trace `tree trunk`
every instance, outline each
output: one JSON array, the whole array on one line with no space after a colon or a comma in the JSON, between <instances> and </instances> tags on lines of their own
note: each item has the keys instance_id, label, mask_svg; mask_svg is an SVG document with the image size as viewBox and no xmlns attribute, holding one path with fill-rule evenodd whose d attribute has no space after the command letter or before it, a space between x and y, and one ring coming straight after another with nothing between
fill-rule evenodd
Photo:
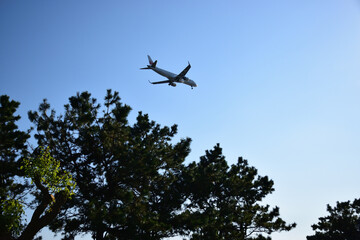
<instances>
[{"instance_id":1,"label":"tree trunk","mask_svg":"<svg viewBox=\"0 0 360 240\"><path fill-rule=\"evenodd\" d=\"M55 201L52 206L50 211L46 213L41 217L40 216L51 202L50 200L49 202L48 196L44 196L45 199L43 201L38 207L35 211L31 220L21 235L18 239L19 240L32 240L37 233L43 228L51 223L52 220L54 220L60 211L62 206L64 205L67 199L66 194L62 191L55 195ZM44 207L45 203L47 205Z\"/></svg>"}]
</instances>

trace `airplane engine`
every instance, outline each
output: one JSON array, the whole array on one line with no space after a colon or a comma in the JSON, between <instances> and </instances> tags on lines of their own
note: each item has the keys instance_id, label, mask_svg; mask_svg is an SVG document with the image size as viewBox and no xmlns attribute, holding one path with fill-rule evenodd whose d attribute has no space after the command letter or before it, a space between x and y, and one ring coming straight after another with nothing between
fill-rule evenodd
<instances>
[{"instance_id":1,"label":"airplane engine","mask_svg":"<svg viewBox=\"0 0 360 240\"><path fill-rule=\"evenodd\" d=\"M172 82L173 83L169 83L169 85L175 87L176 85L176 83Z\"/></svg>"}]
</instances>

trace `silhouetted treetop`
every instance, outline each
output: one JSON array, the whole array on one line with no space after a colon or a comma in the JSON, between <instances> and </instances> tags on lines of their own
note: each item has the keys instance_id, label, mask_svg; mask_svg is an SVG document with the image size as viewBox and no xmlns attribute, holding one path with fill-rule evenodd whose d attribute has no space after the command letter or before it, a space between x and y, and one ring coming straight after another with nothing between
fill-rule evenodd
<instances>
[{"instance_id":1,"label":"silhouetted treetop","mask_svg":"<svg viewBox=\"0 0 360 240\"><path fill-rule=\"evenodd\" d=\"M337 202L335 207L331 207L330 205L327 205L327 210L329 213L329 215L325 217L320 217L318 223L312 225L312 228L315 232L315 234L311 236L307 236L307 240L356 240L360 239L360 199L356 199L352 202L348 201L344 202Z\"/></svg>"}]
</instances>

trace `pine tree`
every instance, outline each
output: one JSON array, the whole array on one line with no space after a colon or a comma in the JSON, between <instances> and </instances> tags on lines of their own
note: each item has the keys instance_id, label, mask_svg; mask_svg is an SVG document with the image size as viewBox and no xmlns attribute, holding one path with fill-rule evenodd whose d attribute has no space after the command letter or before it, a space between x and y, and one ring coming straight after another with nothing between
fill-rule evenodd
<instances>
[{"instance_id":1,"label":"pine tree","mask_svg":"<svg viewBox=\"0 0 360 240\"><path fill-rule=\"evenodd\" d=\"M307 236L307 240L356 240L360 239L360 199L356 199L352 202L348 201L344 202L337 202L335 207L331 207L330 205L327 205L328 216L319 218L319 223L312 225L312 228L315 232L315 234L311 236Z\"/></svg>"},{"instance_id":2,"label":"pine tree","mask_svg":"<svg viewBox=\"0 0 360 240\"><path fill-rule=\"evenodd\" d=\"M80 233L91 233L94 239L158 239L174 235L173 225L178 217L177 212L181 207L185 198L179 187L180 175L184 167L183 162L190 150L190 138L182 139L176 143L171 142L177 131L177 126L167 127L162 127L149 119L148 115L139 112L135 123L131 126L127 120L131 107L121 104L119 94L108 90L103 107L87 92L80 93L69 99L69 104L65 105L65 115L56 116L55 111L50 111L50 106L45 100L40 106L38 112L29 112L29 118L36 126L37 132L36 137L39 144L49 146L54 157L60 160L64 169L70 172L74 177L77 184L75 196L67 204L66 208L51 228L55 231L65 230L65 238L69 239Z\"/></svg>"},{"instance_id":3,"label":"pine tree","mask_svg":"<svg viewBox=\"0 0 360 240\"><path fill-rule=\"evenodd\" d=\"M241 240L250 239L271 239L269 235L275 231L289 231L297 225L295 224L287 224L279 216L279 208L275 207L271 209L269 205L264 206L259 203L269 194L274 191L273 182L267 176L263 177L257 174L257 169L248 165L247 159L239 158L237 163L229 167L222 153L222 150L218 144L210 151L206 151L205 156L201 157L199 163L193 163L189 165L187 177L189 184L189 203L187 207L188 225L188 232L192 234L191 239L197 240L214 239L224 240L227 239L237 239Z\"/></svg>"}]
</instances>

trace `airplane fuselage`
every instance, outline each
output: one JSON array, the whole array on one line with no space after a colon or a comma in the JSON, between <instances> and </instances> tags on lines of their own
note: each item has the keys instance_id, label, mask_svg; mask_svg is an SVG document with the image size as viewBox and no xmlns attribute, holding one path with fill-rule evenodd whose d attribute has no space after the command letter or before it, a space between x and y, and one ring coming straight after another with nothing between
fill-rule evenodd
<instances>
[{"instance_id":1,"label":"airplane fuselage","mask_svg":"<svg viewBox=\"0 0 360 240\"><path fill-rule=\"evenodd\" d=\"M156 67L150 67L151 69L160 75L161 75L169 79L170 80L174 79L177 75L175 74L160 68Z\"/></svg>"}]
</instances>

